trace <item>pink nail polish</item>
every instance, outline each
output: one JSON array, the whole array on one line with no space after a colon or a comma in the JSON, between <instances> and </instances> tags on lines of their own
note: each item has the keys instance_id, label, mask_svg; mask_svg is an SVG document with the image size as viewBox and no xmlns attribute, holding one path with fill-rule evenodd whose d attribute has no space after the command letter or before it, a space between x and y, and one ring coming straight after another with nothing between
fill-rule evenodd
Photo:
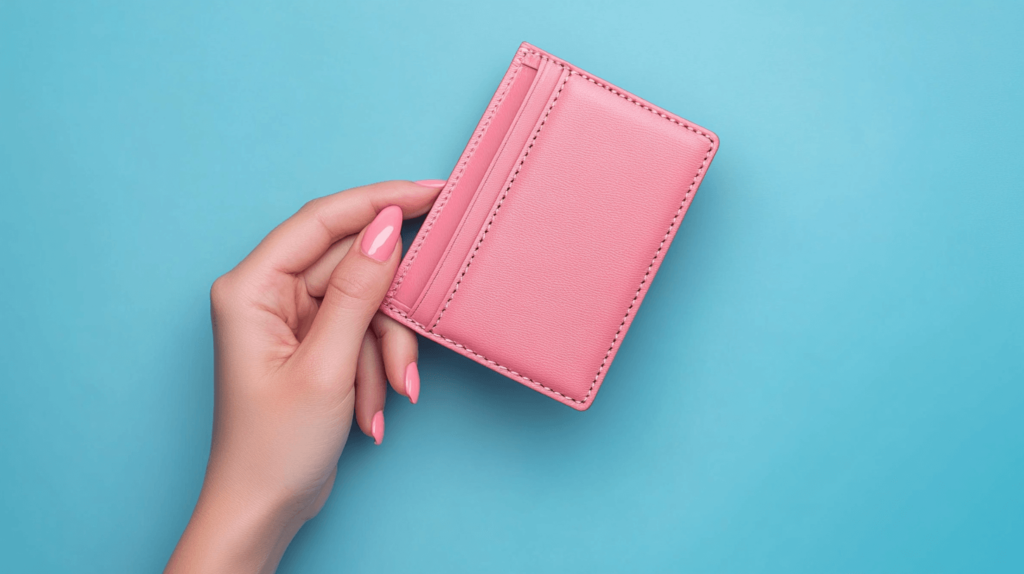
<instances>
[{"instance_id":1,"label":"pink nail polish","mask_svg":"<svg viewBox=\"0 0 1024 574\"><path fill-rule=\"evenodd\" d=\"M417 403L420 390L420 379L416 362L412 362L406 367L405 374L405 390L410 401L413 405Z\"/></svg>"},{"instance_id":2,"label":"pink nail polish","mask_svg":"<svg viewBox=\"0 0 1024 574\"><path fill-rule=\"evenodd\" d=\"M384 417L382 411L378 411L372 418L371 427L371 431L376 445L380 445L382 442L384 434Z\"/></svg>"},{"instance_id":3,"label":"pink nail polish","mask_svg":"<svg viewBox=\"0 0 1024 574\"><path fill-rule=\"evenodd\" d=\"M445 181L447 180L430 179L425 180L420 180L415 182L416 184L421 186L439 189L444 187L447 182Z\"/></svg>"},{"instance_id":4,"label":"pink nail polish","mask_svg":"<svg viewBox=\"0 0 1024 574\"><path fill-rule=\"evenodd\" d=\"M361 246L362 252L375 260L383 262L391 257L400 234L403 215L400 207L392 205L385 208L379 212L375 218L367 227L362 239Z\"/></svg>"}]
</instances>

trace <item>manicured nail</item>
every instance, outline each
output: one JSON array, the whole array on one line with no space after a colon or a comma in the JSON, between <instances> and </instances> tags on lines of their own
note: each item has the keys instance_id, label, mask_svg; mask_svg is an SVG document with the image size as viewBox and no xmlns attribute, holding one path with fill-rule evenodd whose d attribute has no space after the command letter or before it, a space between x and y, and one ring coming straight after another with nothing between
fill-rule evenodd
<instances>
[{"instance_id":1,"label":"manicured nail","mask_svg":"<svg viewBox=\"0 0 1024 574\"><path fill-rule=\"evenodd\" d=\"M416 184L421 186L439 189L444 187L446 183L446 180L430 179L425 180L420 180L415 182Z\"/></svg>"},{"instance_id":2,"label":"manicured nail","mask_svg":"<svg viewBox=\"0 0 1024 574\"><path fill-rule=\"evenodd\" d=\"M400 234L403 215L400 207L392 205L381 210L367 228L362 239L361 248L364 254L378 261L386 261L392 254Z\"/></svg>"},{"instance_id":3,"label":"manicured nail","mask_svg":"<svg viewBox=\"0 0 1024 574\"><path fill-rule=\"evenodd\" d=\"M413 405L417 403L420 389L420 379L416 362L412 362L407 367L405 371L405 390L410 401Z\"/></svg>"},{"instance_id":4,"label":"manicured nail","mask_svg":"<svg viewBox=\"0 0 1024 574\"><path fill-rule=\"evenodd\" d=\"M382 442L384 434L384 417L382 411L378 411L373 417L371 424L371 431L376 445L380 445Z\"/></svg>"}]
</instances>

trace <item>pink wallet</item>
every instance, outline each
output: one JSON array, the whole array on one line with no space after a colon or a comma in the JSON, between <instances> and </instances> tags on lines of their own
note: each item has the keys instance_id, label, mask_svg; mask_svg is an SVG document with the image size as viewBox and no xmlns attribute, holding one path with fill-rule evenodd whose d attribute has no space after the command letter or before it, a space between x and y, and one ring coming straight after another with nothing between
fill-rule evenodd
<instances>
[{"instance_id":1,"label":"pink wallet","mask_svg":"<svg viewBox=\"0 0 1024 574\"><path fill-rule=\"evenodd\" d=\"M426 337L579 411L589 408L719 145L716 135L524 42L517 52L462 155L403 260L381 308L384 313Z\"/></svg>"}]
</instances>

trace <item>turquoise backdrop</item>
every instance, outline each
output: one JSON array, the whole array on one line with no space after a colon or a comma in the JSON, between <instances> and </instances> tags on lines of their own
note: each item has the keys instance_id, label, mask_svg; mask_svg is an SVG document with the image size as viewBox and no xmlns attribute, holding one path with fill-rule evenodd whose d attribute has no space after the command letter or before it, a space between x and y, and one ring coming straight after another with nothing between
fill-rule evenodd
<instances>
[{"instance_id":1,"label":"turquoise backdrop","mask_svg":"<svg viewBox=\"0 0 1024 574\"><path fill-rule=\"evenodd\" d=\"M420 405L390 401L384 445L354 435L340 462L338 485L323 512L302 530L282 561L281 572L1022 572L1024 556L1024 4L1007 2L747 2L355 3L319 1L57 2L3 0L0 11L0 570L7 572L157 572L167 560L199 493L212 426L212 355L207 290L272 228L311 198L378 179L446 178L520 41L529 41L718 133L722 147L591 411L578 413L424 340Z\"/></svg>"}]
</instances>

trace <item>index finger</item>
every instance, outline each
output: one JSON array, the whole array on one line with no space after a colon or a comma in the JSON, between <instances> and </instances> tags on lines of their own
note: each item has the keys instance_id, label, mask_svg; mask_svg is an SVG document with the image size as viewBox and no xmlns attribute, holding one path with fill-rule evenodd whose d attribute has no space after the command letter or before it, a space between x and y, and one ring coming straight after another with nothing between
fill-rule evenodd
<instances>
[{"instance_id":1,"label":"index finger","mask_svg":"<svg viewBox=\"0 0 1024 574\"><path fill-rule=\"evenodd\" d=\"M435 180L430 182L388 181L354 188L310 201L295 214L271 231L241 264L292 274L301 272L317 261L337 240L358 232L372 221L380 210L390 205L396 205L402 209L404 218L414 217L427 212L444 183Z\"/></svg>"}]
</instances>

